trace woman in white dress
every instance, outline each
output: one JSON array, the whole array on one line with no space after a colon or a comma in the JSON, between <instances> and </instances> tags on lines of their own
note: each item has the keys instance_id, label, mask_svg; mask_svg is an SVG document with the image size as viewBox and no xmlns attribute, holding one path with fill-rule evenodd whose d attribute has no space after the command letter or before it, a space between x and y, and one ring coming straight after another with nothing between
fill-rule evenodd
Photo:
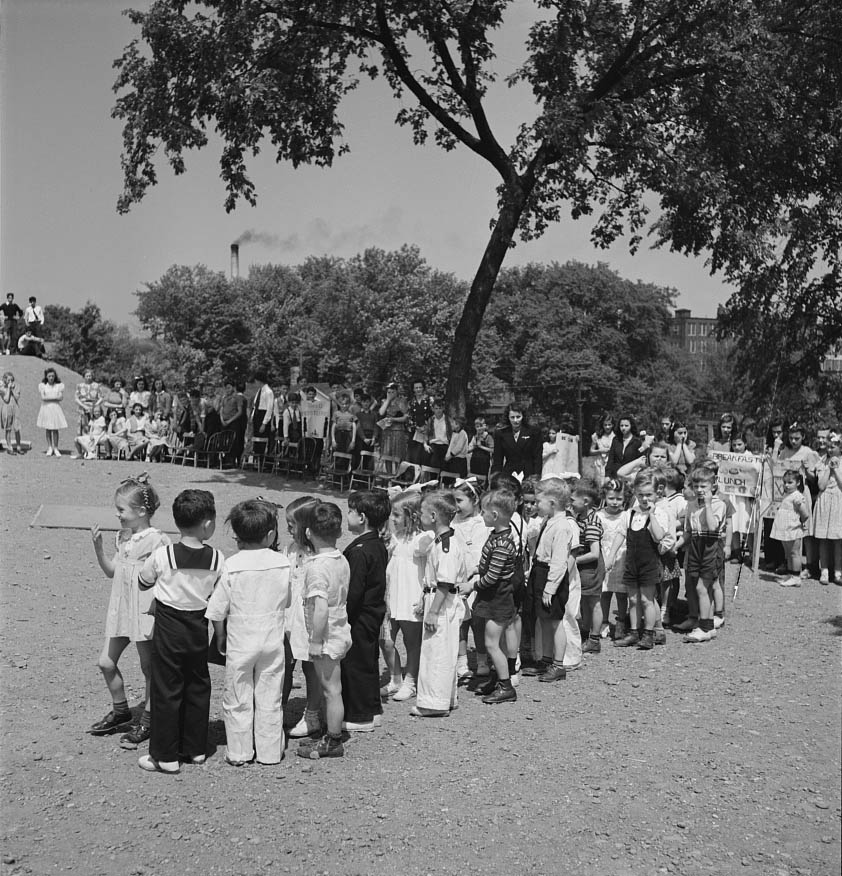
<instances>
[{"instance_id":1,"label":"woman in white dress","mask_svg":"<svg viewBox=\"0 0 842 876\"><path fill-rule=\"evenodd\" d=\"M36 423L39 428L45 429L48 448L44 455L61 457L58 447L59 437L59 431L67 428L67 422L61 406L65 386L60 381L54 368L49 368L45 371L43 380L38 387L42 403L38 414Z\"/></svg>"}]
</instances>

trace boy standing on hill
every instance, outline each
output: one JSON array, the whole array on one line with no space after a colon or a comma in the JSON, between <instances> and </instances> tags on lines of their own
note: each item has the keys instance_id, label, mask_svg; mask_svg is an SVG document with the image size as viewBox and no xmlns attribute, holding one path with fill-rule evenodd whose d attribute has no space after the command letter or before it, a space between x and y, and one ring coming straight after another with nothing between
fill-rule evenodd
<instances>
[{"instance_id":1,"label":"boy standing on hill","mask_svg":"<svg viewBox=\"0 0 842 876\"><path fill-rule=\"evenodd\" d=\"M224 570L223 554L205 543L215 532L216 513L213 495L205 490L187 489L177 496L172 506L173 517L181 535L180 543L159 548L148 557L139 575L140 590L154 588L155 620L152 643L151 692L152 723L149 752L137 761L141 769L173 774L180 772L179 757L197 765L205 762L211 690L207 659L208 641L208 622L205 615L210 597Z\"/></svg>"}]
</instances>

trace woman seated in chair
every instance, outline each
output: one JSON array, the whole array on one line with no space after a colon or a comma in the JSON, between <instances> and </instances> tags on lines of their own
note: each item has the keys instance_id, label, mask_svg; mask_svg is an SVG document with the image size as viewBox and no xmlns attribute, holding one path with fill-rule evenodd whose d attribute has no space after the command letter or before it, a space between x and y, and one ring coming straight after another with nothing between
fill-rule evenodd
<instances>
[{"instance_id":1,"label":"woman seated in chair","mask_svg":"<svg viewBox=\"0 0 842 876\"><path fill-rule=\"evenodd\" d=\"M96 403L91 410L86 434L78 436L74 439L76 451L71 454L71 458L97 459L97 446L102 443L107 447L107 437L106 433L107 425L101 404Z\"/></svg>"},{"instance_id":2,"label":"woman seated in chair","mask_svg":"<svg viewBox=\"0 0 842 876\"><path fill-rule=\"evenodd\" d=\"M114 409L110 412L108 425L105 437L109 451L108 458L118 458L122 455L127 455L128 451L127 430L127 420L122 410Z\"/></svg>"},{"instance_id":3,"label":"woman seated in chair","mask_svg":"<svg viewBox=\"0 0 842 876\"><path fill-rule=\"evenodd\" d=\"M146 434L148 441L146 447L146 460L152 462L165 461L169 447L170 428L169 421L159 409L152 418L147 421Z\"/></svg>"},{"instance_id":4,"label":"woman seated in chair","mask_svg":"<svg viewBox=\"0 0 842 876\"><path fill-rule=\"evenodd\" d=\"M139 401L132 404L131 413L126 422L126 439L128 446L128 459L142 458L146 447L149 442L147 435L148 421L143 406Z\"/></svg>"}]
</instances>

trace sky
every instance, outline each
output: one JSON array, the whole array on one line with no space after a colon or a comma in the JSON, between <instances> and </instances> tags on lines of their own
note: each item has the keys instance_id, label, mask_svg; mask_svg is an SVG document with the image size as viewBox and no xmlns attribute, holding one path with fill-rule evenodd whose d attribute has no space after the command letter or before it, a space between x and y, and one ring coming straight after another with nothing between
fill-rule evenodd
<instances>
[{"instance_id":1,"label":"sky","mask_svg":"<svg viewBox=\"0 0 842 876\"><path fill-rule=\"evenodd\" d=\"M276 164L268 150L248 164L259 193L256 208L243 202L229 215L224 209L225 190L218 173L219 141L186 156L187 173L176 178L165 164L159 168L159 182L128 215L118 215L115 204L121 191L121 125L110 116L115 99L113 62L136 32L120 11L128 5L146 9L146 0L0 0L0 293L14 292L19 303L34 294L42 304L64 304L76 310L89 300L99 304L105 317L134 325L135 291L160 278L172 264L203 264L214 270L229 271L229 244L250 230L257 239L240 248L241 274L252 264L298 264L311 255L350 257L370 246L393 250L406 243L418 245L428 264L469 281L484 250L495 209L495 174L486 163L463 148L447 154L433 145L415 147L409 131L393 123L398 106L383 83L362 83L341 108L350 152L327 169ZM633 257L623 241L604 251L590 245L588 221L565 218L534 242L518 244L507 257L506 266L535 262L605 262L624 277L675 289L676 304L700 316L712 316L731 290L705 268L704 260L644 247ZM500 140L509 144L519 121L531 118L530 95L500 87L489 95L489 115ZM533 3L516 0L499 43L497 63L501 79L519 64Z\"/></svg>"}]
</instances>

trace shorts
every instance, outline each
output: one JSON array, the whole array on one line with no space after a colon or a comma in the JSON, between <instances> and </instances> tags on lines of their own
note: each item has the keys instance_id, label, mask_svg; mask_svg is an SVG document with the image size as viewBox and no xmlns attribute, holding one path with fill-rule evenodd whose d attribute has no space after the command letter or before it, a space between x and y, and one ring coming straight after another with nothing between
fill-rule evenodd
<instances>
[{"instance_id":1,"label":"shorts","mask_svg":"<svg viewBox=\"0 0 842 876\"><path fill-rule=\"evenodd\" d=\"M687 576L708 581L715 580L724 568L724 552L718 536L712 536L692 535L687 547Z\"/></svg>"},{"instance_id":2,"label":"shorts","mask_svg":"<svg viewBox=\"0 0 842 876\"><path fill-rule=\"evenodd\" d=\"M579 566L579 572L581 583L582 595L586 596L599 595L602 590L602 586L605 576L605 571L604 562L600 554L599 560L595 563L583 566Z\"/></svg>"},{"instance_id":3,"label":"shorts","mask_svg":"<svg viewBox=\"0 0 842 876\"><path fill-rule=\"evenodd\" d=\"M569 595L569 573L566 572L562 581L553 597L549 609L543 605L543 593L548 577L549 565L536 560L532 563L528 584L529 591L534 603L536 618L544 620L562 620L565 614L566 605Z\"/></svg>"},{"instance_id":4,"label":"shorts","mask_svg":"<svg viewBox=\"0 0 842 876\"><path fill-rule=\"evenodd\" d=\"M492 620L501 624L507 624L514 620L516 613L513 595L511 589L511 579L504 579L494 591L490 592L481 590L477 591L476 598L472 607L472 613L473 617Z\"/></svg>"}]
</instances>

